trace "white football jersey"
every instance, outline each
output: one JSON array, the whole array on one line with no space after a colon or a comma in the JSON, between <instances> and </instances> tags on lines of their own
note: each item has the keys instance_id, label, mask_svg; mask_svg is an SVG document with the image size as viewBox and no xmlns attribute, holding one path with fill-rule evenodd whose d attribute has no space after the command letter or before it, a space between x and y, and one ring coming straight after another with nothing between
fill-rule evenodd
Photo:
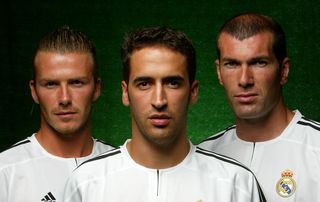
<instances>
[{"instance_id":1,"label":"white football jersey","mask_svg":"<svg viewBox=\"0 0 320 202\"><path fill-rule=\"evenodd\" d=\"M113 147L104 143L94 139L94 145L92 153L88 156L79 158L63 158L55 156L47 152L39 143L33 134L32 136L15 144L11 148L0 153L0 201L3 202L62 202L62 195L65 183L68 177L77 166L86 160L87 160L113 148Z\"/></svg>"},{"instance_id":2,"label":"white football jersey","mask_svg":"<svg viewBox=\"0 0 320 202\"><path fill-rule=\"evenodd\" d=\"M265 201L263 194L254 176L250 170L238 162L230 158L197 148L191 144L190 152L182 162L175 166L170 168L160 170L147 168L136 163L130 156L126 148L126 144L117 149L107 152L80 165L71 175L66 185L64 197L64 202L232 202L250 202Z\"/></svg>"},{"instance_id":3,"label":"white football jersey","mask_svg":"<svg viewBox=\"0 0 320 202\"><path fill-rule=\"evenodd\" d=\"M292 120L280 136L271 140L263 142L247 142L239 139L236 133L236 126L232 126L216 135L209 137L198 146L236 159L250 168L255 174L265 194L267 201L276 202L320 202L320 123L304 118L299 111L295 111L295 115Z\"/></svg>"}]
</instances>

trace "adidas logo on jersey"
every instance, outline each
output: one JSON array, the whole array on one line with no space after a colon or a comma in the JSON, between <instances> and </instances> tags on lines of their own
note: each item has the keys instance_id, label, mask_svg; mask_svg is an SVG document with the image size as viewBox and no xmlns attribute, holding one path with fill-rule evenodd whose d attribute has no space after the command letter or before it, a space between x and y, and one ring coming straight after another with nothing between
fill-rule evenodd
<instances>
[{"instance_id":1,"label":"adidas logo on jersey","mask_svg":"<svg viewBox=\"0 0 320 202\"><path fill-rule=\"evenodd\" d=\"M47 195L43 196L45 197L41 199L41 201L48 202L56 202L56 199L51 192L48 192Z\"/></svg>"}]
</instances>

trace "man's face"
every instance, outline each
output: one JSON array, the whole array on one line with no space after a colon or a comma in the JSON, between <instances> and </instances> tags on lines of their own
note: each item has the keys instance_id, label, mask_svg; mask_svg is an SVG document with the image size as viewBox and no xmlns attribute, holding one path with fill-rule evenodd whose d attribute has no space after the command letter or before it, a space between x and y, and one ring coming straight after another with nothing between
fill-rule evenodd
<instances>
[{"instance_id":1,"label":"man's face","mask_svg":"<svg viewBox=\"0 0 320 202\"><path fill-rule=\"evenodd\" d=\"M132 136L145 139L153 144L160 145L168 145L181 137L185 138L186 128L187 112L189 103L196 102L198 90L198 82L195 81L190 85L188 77L186 57L181 54L164 47L158 46L153 47L147 47L133 52L130 64L130 69L129 82L122 81L122 92L123 90L122 100L124 105L130 106L132 115Z\"/></svg>"},{"instance_id":2,"label":"man's face","mask_svg":"<svg viewBox=\"0 0 320 202\"><path fill-rule=\"evenodd\" d=\"M277 107L281 99L281 86L285 84L286 82L289 70L289 59L285 58L280 67L273 52L272 47L273 37L271 33L267 32L263 32L248 38L241 41L226 33L222 33L218 42L220 50L220 60L216 60L217 70L220 83L224 86L230 104L235 114L238 119L258 119L264 117Z\"/></svg>"},{"instance_id":3,"label":"man's face","mask_svg":"<svg viewBox=\"0 0 320 202\"><path fill-rule=\"evenodd\" d=\"M30 88L34 101L39 104L41 112L41 129L52 131L57 134L62 135L66 137L75 135L85 129L89 129L89 119L92 102L96 100L100 94L100 80L95 84L93 73L93 61L90 54L82 53L68 53L62 54L55 52L40 52L36 55L35 62L35 80L30 80Z\"/></svg>"}]
</instances>

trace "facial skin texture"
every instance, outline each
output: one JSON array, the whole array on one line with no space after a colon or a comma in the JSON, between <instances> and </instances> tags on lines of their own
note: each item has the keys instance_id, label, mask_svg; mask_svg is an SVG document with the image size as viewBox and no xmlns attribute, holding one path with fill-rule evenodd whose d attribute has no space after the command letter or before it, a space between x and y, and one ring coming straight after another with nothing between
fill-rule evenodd
<instances>
[{"instance_id":1,"label":"facial skin texture","mask_svg":"<svg viewBox=\"0 0 320 202\"><path fill-rule=\"evenodd\" d=\"M271 33L267 32L263 32L241 41L226 33L222 33L219 39L219 46L221 54L220 59L216 61L218 77L220 82L224 87L230 104L235 114L238 121L244 120L250 122L260 122L276 110L280 108L285 108L282 100L281 91L281 87L286 83L289 70L289 59L285 58L280 67L272 50L272 42L273 38Z\"/></svg>"},{"instance_id":2,"label":"facial skin texture","mask_svg":"<svg viewBox=\"0 0 320 202\"><path fill-rule=\"evenodd\" d=\"M32 96L35 102L39 104L41 112L41 125L39 134L53 135L57 135L62 138L70 138L84 134L89 135L89 117L92 103L100 96L100 79L95 83L93 73L93 61L90 54L82 53L68 53L62 54L54 52L40 52L36 55L35 62L35 80L30 80L30 87Z\"/></svg>"},{"instance_id":3,"label":"facial skin texture","mask_svg":"<svg viewBox=\"0 0 320 202\"><path fill-rule=\"evenodd\" d=\"M198 91L198 82L194 81L191 85L189 83L186 60L184 56L165 47L159 46L151 46L135 51L132 55L130 65L131 69L129 79L129 84L122 80L122 90L123 92L122 99L124 106L130 106L132 115L132 143L137 142L141 145L150 145L162 148L171 148L175 145L188 145L188 141L186 135L186 126L188 105L196 102Z\"/></svg>"}]
</instances>

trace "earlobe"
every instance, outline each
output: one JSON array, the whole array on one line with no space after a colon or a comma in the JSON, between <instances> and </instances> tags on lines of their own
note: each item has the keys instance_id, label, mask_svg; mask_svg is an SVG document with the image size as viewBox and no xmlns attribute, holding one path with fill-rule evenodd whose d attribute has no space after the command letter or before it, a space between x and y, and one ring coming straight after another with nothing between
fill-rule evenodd
<instances>
[{"instance_id":1,"label":"earlobe","mask_svg":"<svg viewBox=\"0 0 320 202\"><path fill-rule=\"evenodd\" d=\"M130 104L128 93L128 87L125 81L122 81L121 86L122 84L122 102L124 106L129 106Z\"/></svg>"},{"instance_id":2,"label":"earlobe","mask_svg":"<svg viewBox=\"0 0 320 202\"><path fill-rule=\"evenodd\" d=\"M280 84L283 85L287 82L288 78L288 76L290 68L290 62L289 58L286 57L283 61L282 64L281 69L281 73Z\"/></svg>"},{"instance_id":3,"label":"earlobe","mask_svg":"<svg viewBox=\"0 0 320 202\"><path fill-rule=\"evenodd\" d=\"M31 95L35 103L39 104L38 98L35 87L35 81L34 80L30 80L29 83L29 84Z\"/></svg>"}]
</instances>

